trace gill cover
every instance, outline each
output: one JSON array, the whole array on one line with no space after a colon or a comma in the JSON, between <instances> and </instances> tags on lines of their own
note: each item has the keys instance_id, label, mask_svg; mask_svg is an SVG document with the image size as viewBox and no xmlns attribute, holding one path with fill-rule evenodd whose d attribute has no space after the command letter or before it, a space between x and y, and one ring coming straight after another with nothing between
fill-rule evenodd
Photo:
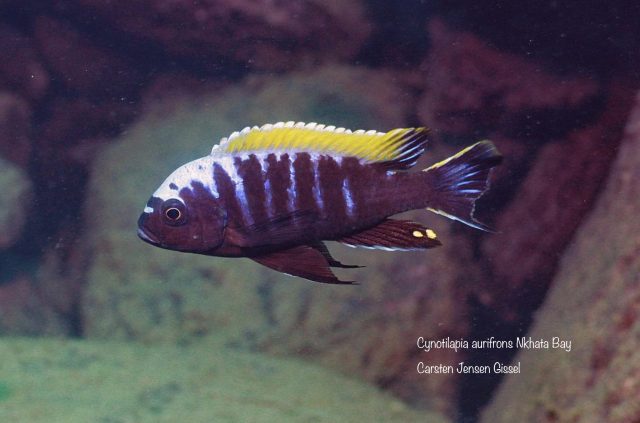
<instances>
[{"instance_id":1,"label":"gill cover","mask_svg":"<svg viewBox=\"0 0 640 423\"><path fill-rule=\"evenodd\" d=\"M209 252L213 251L223 243L224 239L227 222L227 213L225 209L211 191L200 182L194 181L191 185L191 189L186 189L181 191L181 197L185 204L188 215L188 221L184 226L188 228L190 240L185 243L191 247L189 250L193 252Z\"/></svg>"}]
</instances>

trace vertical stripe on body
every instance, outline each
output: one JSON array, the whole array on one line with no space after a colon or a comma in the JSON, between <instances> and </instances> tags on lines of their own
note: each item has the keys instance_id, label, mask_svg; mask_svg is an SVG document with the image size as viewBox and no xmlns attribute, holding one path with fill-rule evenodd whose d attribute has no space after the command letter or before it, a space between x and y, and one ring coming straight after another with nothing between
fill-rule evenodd
<instances>
[{"instance_id":1,"label":"vertical stripe on body","mask_svg":"<svg viewBox=\"0 0 640 423\"><path fill-rule=\"evenodd\" d=\"M238 178L235 171L235 167L230 159L225 157L214 162L213 167L213 175L215 183L221 199L227 210L230 221L234 222L240 225L245 224L244 219L242 202L240 202L237 194ZM229 174L230 167L233 172Z\"/></svg>"},{"instance_id":2,"label":"vertical stripe on body","mask_svg":"<svg viewBox=\"0 0 640 423\"><path fill-rule=\"evenodd\" d=\"M246 200L247 206L246 214L249 218L249 223L265 222L268 218L265 191L265 183L262 171L261 160L254 154L250 154L248 158L242 159L238 156L233 160L236 167L243 193Z\"/></svg>"},{"instance_id":3,"label":"vertical stripe on body","mask_svg":"<svg viewBox=\"0 0 640 423\"><path fill-rule=\"evenodd\" d=\"M266 180L265 184L269 186L271 194L271 203L268 209L273 211L271 218L289 213L289 193L291 184L290 167L290 159L288 154L277 155L272 153L267 155L266 160Z\"/></svg>"},{"instance_id":4,"label":"vertical stripe on body","mask_svg":"<svg viewBox=\"0 0 640 423\"><path fill-rule=\"evenodd\" d=\"M271 181L269 177L270 162L268 159L269 155L261 154L258 158L260 165L262 178L264 182L265 201L265 205L266 213L267 218L272 218L275 214L275 209L273 197L273 190L271 185Z\"/></svg>"},{"instance_id":5,"label":"vertical stripe on body","mask_svg":"<svg viewBox=\"0 0 640 423\"><path fill-rule=\"evenodd\" d=\"M324 204L322 198L321 188L320 184L319 167L319 156L315 156L312 160L313 170L313 178L314 176L312 191L314 200L318 206L321 215L324 215Z\"/></svg>"},{"instance_id":6,"label":"vertical stripe on body","mask_svg":"<svg viewBox=\"0 0 640 423\"><path fill-rule=\"evenodd\" d=\"M190 170L191 176L191 185L193 186L193 181L198 181L202 183L215 198L219 197L217 185L213 176L212 163L214 162L208 157L196 161L193 165L194 168ZM180 185L178 184L170 184L168 188L173 189L174 185L177 191Z\"/></svg>"},{"instance_id":7,"label":"vertical stripe on body","mask_svg":"<svg viewBox=\"0 0 640 423\"><path fill-rule=\"evenodd\" d=\"M280 153L276 152L233 157L218 158L214 165L214 177L211 185L212 191L217 191L224 200L238 225L249 225L263 222L298 211L310 211L318 213L320 219L331 221L338 226L345 220L353 222L368 216L368 203L379 203L377 196L384 195L380 190L380 176L386 179L390 177L368 165L363 164L356 158L349 157L345 158L326 155L303 153Z\"/></svg>"},{"instance_id":8,"label":"vertical stripe on body","mask_svg":"<svg viewBox=\"0 0 640 423\"><path fill-rule=\"evenodd\" d=\"M238 223L248 224L252 223L248 205L248 201L244 187L243 181L238 173L239 166L242 161L240 157L223 157L218 163L223 167L231 181L234 183L234 187L235 197L238 203L240 210L239 218L243 219Z\"/></svg>"},{"instance_id":9,"label":"vertical stripe on body","mask_svg":"<svg viewBox=\"0 0 640 423\"><path fill-rule=\"evenodd\" d=\"M294 212L296 209L296 199L295 176L295 168L293 158L289 158L289 183L287 189L287 210L290 212Z\"/></svg>"},{"instance_id":10,"label":"vertical stripe on body","mask_svg":"<svg viewBox=\"0 0 640 423\"><path fill-rule=\"evenodd\" d=\"M314 173L314 157L307 153L298 153L295 155L294 166L295 176L296 210L302 210L316 212L321 216L323 210L321 198L319 202L314 193L314 186L317 179Z\"/></svg>"},{"instance_id":11,"label":"vertical stripe on body","mask_svg":"<svg viewBox=\"0 0 640 423\"><path fill-rule=\"evenodd\" d=\"M341 167L343 172L342 191L343 197L345 201L346 213L351 220L357 220L361 218L361 214L368 210L368 198L375 189L379 181L380 172L374 172L370 165L363 165L359 159L353 157L343 158Z\"/></svg>"},{"instance_id":12,"label":"vertical stripe on body","mask_svg":"<svg viewBox=\"0 0 640 423\"><path fill-rule=\"evenodd\" d=\"M326 217L335 222L340 222L346 218L346 204L342 188L345 175L342 168L332 156L320 156L319 160L318 169L320 186L320 190L322 201L325 205Z\"/></svg>"},{"instance_id":13,"label":"vertical stripe on body","mask_svg":"<svg viewBox=\"0 0 640 423\"><path fill-rule=\"evenodd\" d=\"M349 182L349 175L344 173L343 177L342 190L342 194L345 200L346 214L351 218L355 217L355 205Z\"/></svg>"}]
</instances>

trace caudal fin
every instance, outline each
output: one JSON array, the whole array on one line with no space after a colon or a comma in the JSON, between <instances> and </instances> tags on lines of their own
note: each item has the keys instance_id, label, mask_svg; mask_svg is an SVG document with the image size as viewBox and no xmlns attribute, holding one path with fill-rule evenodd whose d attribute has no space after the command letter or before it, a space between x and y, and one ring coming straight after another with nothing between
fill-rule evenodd
<instances>
[{"instance_id":1,"label":"caudal fin","mask_svg":"<svg viewBox=\"0 0 640 423\"><path fill-rule=\"evenodd\" d=\"M432 189L432 194L427 209L436 213L461 222L480 230L491 231L489 227L477 221L474 216L475 201L483 195L489 187L489 180L490 170L501 162L502 158L492 142L485 140L472 145L454 155L423 170L429 177L429 183Z\"/></svg>"}]
</instances>

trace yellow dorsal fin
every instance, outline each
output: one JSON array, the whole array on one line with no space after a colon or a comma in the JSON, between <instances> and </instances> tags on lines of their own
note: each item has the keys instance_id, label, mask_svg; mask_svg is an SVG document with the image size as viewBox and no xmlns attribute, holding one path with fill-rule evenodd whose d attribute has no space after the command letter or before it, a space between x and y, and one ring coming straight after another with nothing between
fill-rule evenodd
<instances>
[{"instance_id":1,"label":"yellow dorsal fin","mask_svg":"<svg viewBox=\"0 0 640 423\"><path fill-rule=\"evenodd\" d=\"M221 139L220 144L213 147L212 155L268 151L298 151L324 153L336 155L357 157L368 162L389 162L389 167L400 168L407 168L413 165L424 149L428 130L424 128L398 128L385 133L373 130L369 131L360 130L352 131L348 129L314 123L292 122L267 124L260 127L246 128L241 131L232 133L229 137Z\"/></svg>"}]
</instances>

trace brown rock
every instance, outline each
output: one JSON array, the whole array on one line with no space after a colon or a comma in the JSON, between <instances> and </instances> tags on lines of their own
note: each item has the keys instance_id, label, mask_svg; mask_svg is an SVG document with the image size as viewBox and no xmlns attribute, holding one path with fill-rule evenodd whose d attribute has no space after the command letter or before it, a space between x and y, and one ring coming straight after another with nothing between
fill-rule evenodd
<instances>
[{"instance_id":1,"label":"brown rock","mask_svg":"<svg viewBox=\"0 0 640 423\"><path fill-rule=\"evenodd\" d=\"M141 81L141 77L134 65L120 55L113 49L99 47L91 42L87 35L81 33L65 23L46 17L38 17L35 24L35 39L40 51L49 65L66 86L81 93L114 97L121 96L127 98Z\"/></svg>"},{"instance_id":2,"label":"brown rock","mask_svg":"<svg viewBox=\"0 0 640 423\"><path fill-rule=\"evenodd\" d=\"M529 335L535 339L551 340L554 335L573 342L570 353L560 349L538 350L522 350L514 360L521 363L522 373L509 376L503 382L493 401L483 414L483 422L529 422L552 421L627 423L637 421L640 411L640 350L637 343L640 338L640 240L640 153L640 96L638 98L611 174L593 212L582 226L565 254L547 300L538 312L536 321Z\"/></svg>"},{"instance_id":3,"label":"brown rock","mask_svg":"<svg viewBox=\"0 0 640 423\"><path fill-rule=\"evenodd\" d=\"M590 210L615 154L617 145L621 136L631 98L626 89L614 86L605 112L593 126L573 131L565 140L552 142L543 146L539 152L531 169L511 202L499 215L496 224L501 234L485 238L482 249L492 273L478 286L481 300L495 308L506 318L516 320L523 317L542 300L557 266L558 261L583 219ZM499 179L493 184L499 186L504 181ZM513 160L507 155L506 161Z\"/></svg>"},{"instance_id":4,"label":"brown rock","mask_svg":"<svg viewBox=\"0 0 640 423\"><path fill-rule=\"evenodd\" d=\"M252 68L271 69L285 69L299 66L304 63L349 58L356 53L369 33L369 25L360 1L341 2L336 0L325 1L311 0L294 2L258 0L209 0L197 2L178 0L173 1L149 0L134 2L119 0L106 3L99 0L76 0L77 4L126 33L135 40L150 42L160 46L172 55L199 60L226 58Z\"/></svg>"},{"instance_id":5,"label":"brown rock","mask_svg":"<svg viewBox=\"0 0 640 423\"><path fill-rule=\"evenodd\" d=\"M50 106L50 112L47 120L41 124L42 128L38 142L38 148L49 150L43 156L50 158L54 155L61 156L71 147L85 139L103 136L114 135L122 130L135 116L137 106L118 99L107 99L103 101L97 101L84 97L74 99L56 98Z\"/></svg>"},{"instance_id":6,"label":"brown rock","mask_svg":"<svg viewBox=\"0 0 640 423\"><path fill-rule=\"evenodd\" d=\"M531 113L550 108L569 109L578 107L597 93L598 87L592 80L585 78L563 78L550 75L531 62L517 56L495 50L473 35L449 30L440 20L432 20L429 26L431 41L431 50L423 66L425 82L425 92L418 106L418 115L421 121L441 131L456 134L468 134L478 130L482 136L495 129L513 129L513 123L521 124Z\"/></svg>"},{"instance_id":7,"label":"brown rock","mask_svg":"<svg viewBox=\"0 0 640 423\"><path fill-rule=\"evenodd\" d=\"M141 114L148 110L154 110L159 104L163 104L165 99L170 98L182 97L188 94L193 95L205 95L221 91L229 85L227 81L207 78L199 78L191 74L184 72L170 72L159 75L145 87L141 95Z\"/></svg>"},{"instance_id":8,"label":"brown rock","mask_svg":"<svg viewBox=\"0 0 640 423\"><path fill-rule=\"evenodd\" d=\"M31 168L31 176L40 187L37 200L40 208L46 210L54 210L62 218L53 220L47 214L37 213L32 214L31 226L41 233L39 239L42 243L47 236L58 237L63 225L70 221L77 221L81 214L88 169L105 140L121 131L129 121L133 119L137 106L115 99L108 98L102 101L82 97L73 99L59 97L51 101L46 121L40 123L38 136L34 141L33 162L38 164Z\"/></svg>"},{"instance_id":9,"label":"brown rock","mask_svg":"<svg viewBox=\"0 0 640 423\"><path fill-rule=\"evenodd\" d=\"M31 149L31 141L30 137L31 127L31 111L27 102L23 99L11 93L0 91L0 156L14 163L23 168L27 167L29 161Z\"/></svg>"},{"instance_id":10,"label":"brown rock","mask_svg":"<svg viewBox=\"0 0 640 423\"><path fill-rule=\"evenodd\" d=\"M13 29L4 25L0 25L0 90L4 89L18 92L28 99L41 99L47 91L50 84L50 79L40 57L29 38Z\"/></svg>"}]
</instances>

